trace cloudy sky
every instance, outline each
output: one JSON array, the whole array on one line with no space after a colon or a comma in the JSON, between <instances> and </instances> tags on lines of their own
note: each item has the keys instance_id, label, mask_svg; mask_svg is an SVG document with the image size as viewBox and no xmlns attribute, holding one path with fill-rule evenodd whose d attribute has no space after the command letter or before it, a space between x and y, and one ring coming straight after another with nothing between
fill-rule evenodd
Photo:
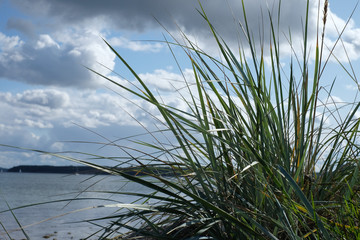
<instances>
[{"instance_id":1,"label":"cloudy sky","mask_svg":"<svg viewBox=\"0 0 360 240\"><path fill-rule=\"evenodd\" d=\"M134 80L104 43L102 37L115 47L153 89L157 89L165 102L181 108L185 108L173 89L182 86L184 80L168 48L162 41L170 38L164 29L175 36L182 30L204 50L216 54L217 50L213 47L208 28L197 11L199 7L196 0L169 1L157 0L146 1L142 0L109 0L105 1L85 0L0 0L0 143L24 147L53 151L63 151L76 150L118 156L122 154L118 149L74 143L68 141L85 141L104 142L140 133L143 131L134 118L146 126L151 126L150 120L141 108L153 111L151 107L98 77L85 68L91 68L127 86ZM235 47L242 38L236 22L242 20L240 0L208 0L202 2L210 19L229 45ZM288 0L283 1L280 26L282 32L287 32L290 28L295 44L302 36L301 20L304 16L306 0ZM2 147L0 157L0 167L9 167L21 164L72 164L65 161L25 151L18 151ZM357 0L330 1L329 25L326 36L326 42L330 47L336 39L337 29L341 30L355 5ZM343 36L343 41L356 72L359 68L360 46L360 13L357 9ZM258 41L258 32L262 17L261 9L266 20L267 9L276 14L277 0L245 0L250 26L254 31L255 41ZM356 94L356 82L347 79L344 72L332 70L329 74L343 79L333 95L338 100L344 102L349 93ZM310 0L310 38L315 37L318 0ZM180 49L173 49L180 63L180 67L187 80L192 80L190 66ZM336 48L336 55L346 65L346 55L342 48ZM268 36L266 26L263 35ZM287 45L283 38L281 44ZM284 47L285 57L288 50Z\"/></svg>"}]
</instances>

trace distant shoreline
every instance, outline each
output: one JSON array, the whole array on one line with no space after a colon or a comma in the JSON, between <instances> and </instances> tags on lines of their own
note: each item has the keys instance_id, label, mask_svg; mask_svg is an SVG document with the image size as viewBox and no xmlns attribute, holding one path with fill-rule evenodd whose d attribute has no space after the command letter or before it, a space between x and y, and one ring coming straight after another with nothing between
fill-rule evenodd
<instances>
[{"instance_id":1,"label":"distant shoreline","mask_svg":"<svg viewBox=\"0 0 360 240\"><path fill-rule=\"evenodd\" d=\"M39 165L19 165L21 166L16 166L8 169L0 168L0 172L24 173L52 173L73 174L80 174L103 175L110 175L109 173L87 166L61 166ZM151 167L147 168L137 167L129 167L125 168L117 168L115 169L130 175L136 175L140 176L143 175L147 175L150 173L155 172L163 176L172 176L176 175L171 168L163 167Z\"/></svg>"},{"instance_id":2,"label":"distant shoreline","mask_svg":"<svg viewBox=\"0 0 360 240\"><path fill-rule=\"evenodd\" d=\"M16 166L9 169L8 168L6 172L14 172L19 173L17 172L26 173L53 173L74 174L108 174L104 172L87 166L61 166L41 165L19 165L21 166Z\"/></svg>"}]
</instances>

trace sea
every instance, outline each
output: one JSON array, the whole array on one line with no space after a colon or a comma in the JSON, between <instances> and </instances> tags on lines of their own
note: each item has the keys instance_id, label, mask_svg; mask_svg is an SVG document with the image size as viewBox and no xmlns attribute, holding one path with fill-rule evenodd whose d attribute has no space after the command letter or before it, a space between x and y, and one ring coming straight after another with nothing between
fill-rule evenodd
<instances>
[{"instance_id":1,"label":"sea","mask_svg":"<svg viewBox=\"0 0 360 240\"><path fill-rule=\"evenodd\" d=\"M116 194L112 192L139 192L144 193L153 191L138 184L126 181L123 177L104 175L77 175L37 173L0 173L0 240L45 239L57 240L64 239L98 239L102 232L96 233L109 225L109 220L103 220L92 222L87 220L102 218L116 214L120 209L113 205L116 203L131 203L137 199L133 196ZM103 207L112 205L114 207Z\"/></svg>"}]
</instances>

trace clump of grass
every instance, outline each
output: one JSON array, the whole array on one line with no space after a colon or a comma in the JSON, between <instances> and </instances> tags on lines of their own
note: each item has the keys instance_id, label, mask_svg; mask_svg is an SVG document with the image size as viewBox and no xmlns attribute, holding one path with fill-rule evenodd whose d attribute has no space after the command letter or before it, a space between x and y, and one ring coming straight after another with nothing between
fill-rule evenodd
<instances>
[{"instance_id":1,"label":"clump of grass","mask_svg":"<svg viewBox=\"0 0 360 240\"><path fill-rule=\"evenodd\" d=\"M106 42L111 49L134 76L140 86L138 90L131 89L107 78L111 82L156 107L162 118L157 120L164 126L159 131L175 140L164 143L154 136L155 143L136 142L155 151L146 153L140 152L146 157L138 158L129 153L129 158L146 169L155 164L173 169L176 174L172 179L163 177L152 170L148 176L161 182L162 186L153 183L150 179L131 176L114 169L88 164L144 185L154 190L153 194L137 194L145 200L156 200L156 204L129 207L126 213L113 215L110 234L104 234L105 238L124 228L133 232L127 238L145 236L153 239L357 239L359 235L359 145L357 141L360 121L355 115L360 103L355 103L336 125L327 126L325 122L328 115L339 113L339 109L327 115L330 110L321 103L319 96L322 86L321 76L329 59L323 56L325 26L327 20L328 0L323 5L323 27L318 36L315 49L309 51L308 32L309 4L308 0L303 30L304 34L302 56L294 52L286 70L281 66L280 49L274 18L269 14L271 30L270 71L265 64L263 46L259 51L252 40L246 17L246 6L242 0L244 19L242 27L247 40L236 54L215 30L202 6L199 12L208 24L221 56L213 57L200 49L184 35L185 44L167 42L171 50L174 45L183 48L192 66L197 91L191 91L188 83L188 97L183 98L190 111L185 111L166 105L150 89L141 78L118 52ZM139 221L143 224L131 226L127 223ZM245 47L250 50L251 56L245 56ZM309 57L314 59L313 65L308 63ZM331 87L328 91L328 99L331 99ZM114 144L126 152L126 147Z\"/></svg>"},{"instance_id":2,"label":"clump of grass","mask_svg":"<svg viewBox=\"0 0 360 240\"><path fill-rule=\"evenodd\" d=\"M154 137L153 142L134 141L138 144L154 151L145 152L112 142L105 144L117 147L127 154L129 159L143 168L147 178L128 175L120 170L85 161L53 154L74 161L94 167L153 189L153 193L130 193L139 197L142 204L129 204L119 213L107 218L111 222L101 238L108 238L118 235L118 239L135 239L142 235L148 239L355 239L360 236L359 223L359 145L357 141L360 120L354 116L360 105L355 103L336 125L326 126L327 115L333 116L341 111L333 112L321 103L319 95L323 89L321 77L329 58L323 58L324 38L328 1L323 6L323 28L318 35L315 49L309 51L308 33L309 5L308 0L303 30L304 36L301 56L294 52L285 70L281 64L279 40L273 17L269 14L271 30L269 56L270 69L266 66L263 45L258 49L251 37L251 30L247 25L246 6L242 0L244 20L242 27L247 40L235 53L219 35L201 6L199 12L208 25L221 56L213 57L200 49L184 35L185 44L167 42L170 48L181 47L187 55L193 70L195 90L185 81L188 92L183 98L188 108L188 112L163 103L120 54L105 41L110 48L133 75L140 86L136 89L127 87L97 73L116 85L157 108L161 118L148 114L162 126L155 132L147 132ZM175 173L172 178L161 176L154 166L170 169ZM120 234L124 229L131 231L129 235ZM245 48L250 50L251 56L245 56ZM331 99L331 87L328 91L328 99ZM313 64L308 63L309 58L315 59ZM162 139L170 139L166 143Z\"/></svg>"}]
</instances>

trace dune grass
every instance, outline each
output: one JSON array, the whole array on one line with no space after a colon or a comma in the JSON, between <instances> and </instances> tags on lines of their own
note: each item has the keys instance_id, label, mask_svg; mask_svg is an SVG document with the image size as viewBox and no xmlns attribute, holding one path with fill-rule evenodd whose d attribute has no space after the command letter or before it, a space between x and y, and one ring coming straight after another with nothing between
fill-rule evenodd
<instances>
[{"instance_id":1,"label":"dune grass","mask_svg":"<svg viewBox=\"0 0 360 240\"><path fill-rule=\"evenodd\" d=\"M308 34L309 3L303 28L304 35L301 56L294 52L285 69L282 67L276 22L282 21L268 14L271 30L269 56L266 64L263 46L255 46L246 18L246 7L243 1L244 22L241 27L247 40L234 52L219 35L201 6L199 12L207 23L221 56L214 57L200 49L183 33L184 44L176 41L167 43L170 49L180 46L187 55L192 67L195 81L190 83L185 81L188 91L183 100L188 108L188 112L166 104L148 86L120 54L109 44L105 42L132 74L138 83L139 88L129 88L99 73L95 72L117 86L157 108L160 118L148 113L160 127L155 133L149 130L148 134L154 137L151 142L133 141L141 146L153 150L145 152L112 142L104 143L118 148L128 154L128 159L140 166L149 173L147 178L129 175L117 169L57 154L53 155L94 167L153 189L153 193L117 193L137 195L142 204L118 205L123 211L106 218L110 221L101 238L135 239L140 236L156 239L354 239L360 238L359 221L359 156L358 131L360 120L354 116L360 105L355 101L345 114L341 109L330 110L320 99L321 91L325 92L331 101L331 88L322 87L321 77L329 58L323 55L325 27L319 31L314 48L310 51ZM171 168L176 174L171 178L162 176L156 172L154 166ZM339 113L343 120L329 126L325 121ZM327 0L319 11L323 13L322 23L326 26ZM129 230L131 234L120 234L124 230Z\"/></svg>"},{"instance_id":2,"label":"dune grass","mask_svg":"<svg viewBox=\"0 0 360 240\"><path fill-rule=\"evenodd\" d=\"M281 64L280 49L276 26L272 23L282 21L268 14L271 28L269 65L265 63L263 44L259 50L252 40L246 17L246 7L243 1L244 22L242 28L247 40L234 52L216 31L201 6L199 12L207 23L221 56L214 57L201 50L183 34L184 45L177 42L167 42L170 48L181 47L187 55L192 67L197 91L190 90L190 83L186 82L189 91L183 101L188 105L188 112L165 104L146 84L127 62L110 44L106 43L133 75L140 87L136 89L129 88L97 73L116 85L157 108L162 119L148 115L163 126L159 131L173 139L166 143L154 136L153 142L136 142L155 151L143 153L144 158L138 158L129 152L129 158L146 169L154 164L169 167L181 175L170 179L158 175L155 171L148 176L159 181L164 185L153 184L151 180L127 175L117 170L88 163L93 166L142 184L154 190L154 194L137 194L144 199L145 205L128 207L126 213L116 215L110 218L112 222L103 237L114 235L120 229L129 229L133 234L126 237L146 236L150 239L356 239L360 238L359 221L359 156L358 131L360 120L354 116L360 105L355 101L345 113L338 108L332 110L320 100L321 91L327 93L327 100L331 100L331 89L322 85L321 77L329 60L328 56L323 56L325 27L327 19L328 1L318 10L324 14L318 25L325 25L318 32L315 48L309 51L308 32L309 0L303 30L304 35L301 57L295 51L284 69ZM342 120L330 125L325 121L336 114L342 114ZM109 143L126 151L126 146ZM252 56L246 56L245 49L250 50ZM147 204L148 200L155 200L157 204ZM142 222L132 226L130 222ZM314 62L309 65L309 57Z\"/></svg>"}]
</instances>

